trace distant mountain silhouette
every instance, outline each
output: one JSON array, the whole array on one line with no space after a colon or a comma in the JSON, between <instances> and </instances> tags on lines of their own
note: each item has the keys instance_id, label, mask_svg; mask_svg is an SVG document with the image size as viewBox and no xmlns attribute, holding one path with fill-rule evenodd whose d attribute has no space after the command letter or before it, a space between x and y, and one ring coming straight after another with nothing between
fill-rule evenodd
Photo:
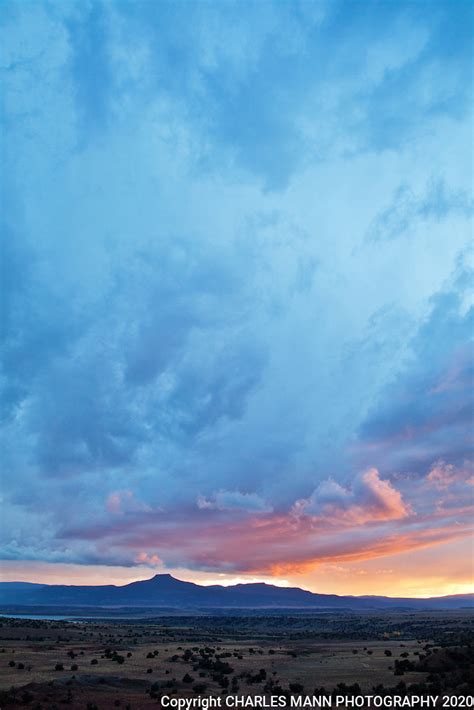
<instances>
[{"instance_id":1,"label":"distant mountain silhouette","mask_svg":"<svg viewBox=\"0 0 474 710\"><path fill-rule=\"evenodd\" d=\"M379 596L343 596L313 593L299 588L286 588L262 583L242 584L226 587L218 585L203 586L177 579L168 574L159 574L148 580L139 581L121 586L110 585L90 586L48 585L20 582L0 582L0 606L94 607L169 607L175 609L269 608L330 609L350 609L355 610L408 608L413 609L456 609L474 606L474 594L458 595L422 599L394 598Z\"/></svg>"}]
</instances>

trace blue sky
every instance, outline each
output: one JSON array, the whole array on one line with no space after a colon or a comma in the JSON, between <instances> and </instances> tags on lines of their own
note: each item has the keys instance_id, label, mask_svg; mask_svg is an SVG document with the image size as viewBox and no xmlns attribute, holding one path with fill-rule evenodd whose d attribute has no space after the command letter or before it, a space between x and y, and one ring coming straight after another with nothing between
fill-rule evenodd
<instances>
[{"instance_id":1,"label":"blue sky","mask_svg":"<svg viewBox=\"0 0 474 710\"><path fill-rule=\"evenodd\" d=\"M399 579L413 593L465 590L473 577L468 552L472 495L472 269L472 2L390 2L153 2L120 0L69 2L7 0L2 6L2 264L3 295L2 380L2 568L6 578L38 578L66 568L87 580L99 568L105 580L149 575L151 569L178 571L189 579L275 578L329 591L352 590L350 566L355 564L369 591L375 577L392 590ZM406 581L401 572L412 554L422 556ZM379 577L388 556L392 573ZM433 563L432 547L446 564Z\"/></svg>"}]
</instances>

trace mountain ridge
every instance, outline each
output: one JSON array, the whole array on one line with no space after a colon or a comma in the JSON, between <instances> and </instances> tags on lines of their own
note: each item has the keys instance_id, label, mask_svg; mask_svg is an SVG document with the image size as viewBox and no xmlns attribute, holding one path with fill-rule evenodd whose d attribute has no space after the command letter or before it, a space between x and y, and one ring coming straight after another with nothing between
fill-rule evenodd
<instances>
[{"instance_id":1,"label":"mountain ridge","mask_svg":"<svg viewBox=\"0 0 474 710\"><path fill-rule=\"evenodd\" d=\"M474 606L474 594L452 595L425 598L393 597L370 595L359 596L315 593L298 587L281 587L265 583L241 583L229 586L217 585L206 586L178 579L169 574L158 574L147 580L140 580L122 585L54 585L29 582L0 582L0 605L30 606L37 605L52 607L65 606L86 606L105 607L110 606L169 607L181 609L203 608L275 608L324 609L351 609L356 610L405 608L428 609L456 609Z\"/></svg>"}]
</instances>

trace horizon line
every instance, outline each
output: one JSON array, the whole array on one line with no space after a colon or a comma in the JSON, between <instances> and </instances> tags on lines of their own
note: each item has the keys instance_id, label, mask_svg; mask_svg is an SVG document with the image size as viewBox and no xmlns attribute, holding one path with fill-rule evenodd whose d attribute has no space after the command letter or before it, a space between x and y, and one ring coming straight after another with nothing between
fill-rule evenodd
<instances>
[{"instance_id":1,"label":"horizon line","mask_svg":"<svg viewBox=\"0 0 474 710\"><path fill-rule=\"evenodd\" d=\"M158 577L169 577L176 581L204 588L209 587L220 587L224 589L240 586L260 585L290 590L295 589L319 596L332 596L340 598L350 597L355 599L374 598L399 599L418 599L423 600L474 596L474 589L470 592L464 592L452 594L445 594L426 596L391 596L387 594L342 594L327 592L317 592L298 586L284 586L263 581L261 582L238 582L234 584L200 583L178 578L170 573L157 573L150 578L134 580L120 584L107 583L101 584L79 584L57 583L37 582L26 580L14 580L4 581L0 579L0 584L34 584L42 586L95 587L110 587L122 588L138 582L148 582Z\"/></svg>"}]
</instances>

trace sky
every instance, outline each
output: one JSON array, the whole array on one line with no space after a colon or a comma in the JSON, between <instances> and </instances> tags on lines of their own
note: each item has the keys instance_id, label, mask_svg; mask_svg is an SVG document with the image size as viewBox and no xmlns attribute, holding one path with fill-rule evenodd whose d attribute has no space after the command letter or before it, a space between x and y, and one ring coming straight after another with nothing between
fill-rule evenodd
<instances>
[{"instance_id":1,"label":"sky","mask_svg":"<svg viewBox=\"0 0 474 710\"><path fill-rule=\"evenodd\" d=\"M338 594L438 595L473 591L473 471L472 144L472 3L461 0L270 1L6 0L1 5L2 138L1 209L2 338L0 571L3 580L84 583L124 583L163 572L205 584L260 580Z\"/></svg>"}]
</instances>

